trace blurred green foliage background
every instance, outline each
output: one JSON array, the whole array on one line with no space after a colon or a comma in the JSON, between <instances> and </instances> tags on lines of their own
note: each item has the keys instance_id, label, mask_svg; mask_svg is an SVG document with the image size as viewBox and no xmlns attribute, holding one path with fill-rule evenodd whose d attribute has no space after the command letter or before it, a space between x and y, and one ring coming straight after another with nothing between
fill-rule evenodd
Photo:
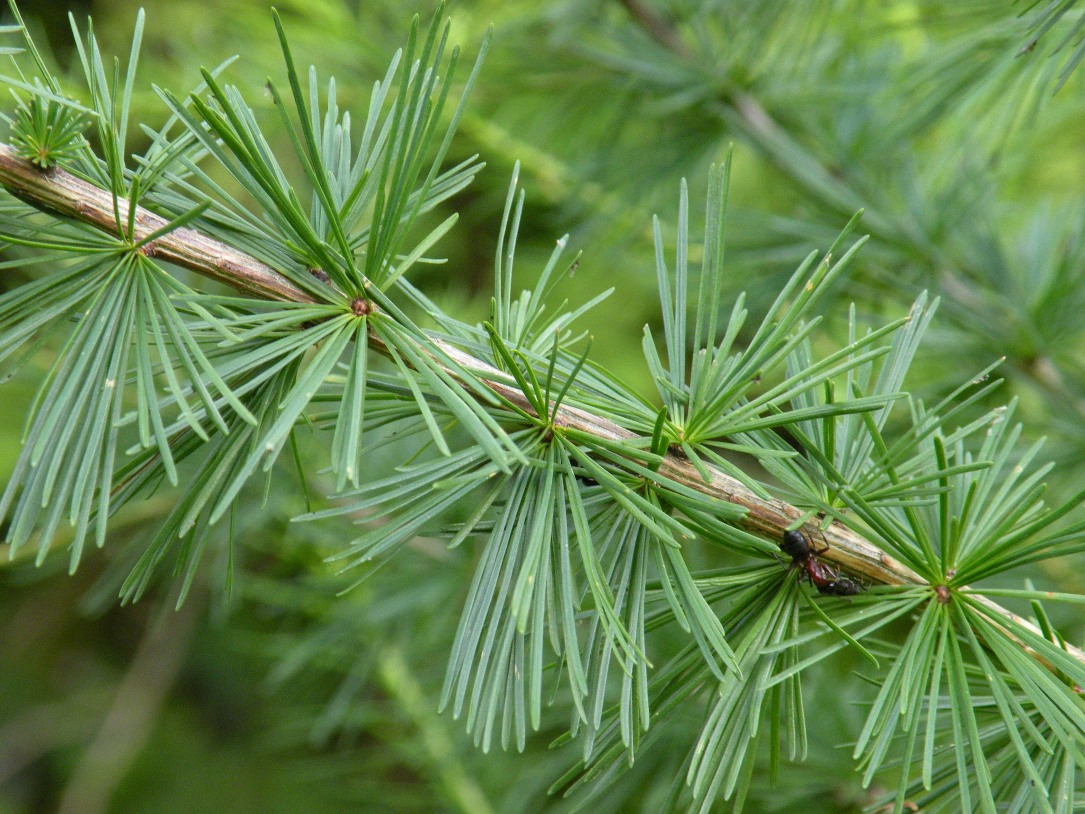
<instances>
[{"instance_id":1,"label":"blurred green foliage background","mask_svg":"<svg viewBox=\"0 0 1085 814\"><path fill-rule=\"evenodd\" d=\"M1085 96L1078 73L1054 94L1064 60L1057 29L1029 51L1029 14L1000 2L813 0L803 3L580 0L461 0L450 5L454 40L471 54L492 23L494 43L451 158L479 153L489 165L476 184L451 204L462 217L441 248L449 263L426 271L425 289L451 311L481 320L487 312L497 228L513 162L520 161L528 199L517 263L529 275L565 231L584 257L564 291L578 303L613 285L619 291L589 316L594 359L644 393L649 381L639 358L640 327L658 320L649 217L657 212L672 236L679 178L689 178L692 201L702 199L707 167L734 145L728 254L733 294L746 289L756 314L803 255L826 246L859 207L874 238L827 312L820 342L839 343L850 302L871 319L903 313L920 289L944 298L911 386L931 398L1003 356L1001 399L1020 398L1027 434L1054 438L1052 492L1066 494L1085 474ZM571 758L546 748L561 722L534 737L527 755L481 754L470 747L459 722L435 714L437 689L472 562L425 539L348 596L324 560L334 529L287 524L306 504L295 473L278 478L266 508L256 499L239 524L238 575L231 595L224 592L225 547L206 559L204 583L176 613L168 584L134 607L117 608L111 591L133 548L169 503L168 493L119 519L116 544L67 577L64 555L38 569L19 561L0 568L0 811L12 813L390 811L531 812L569 807L545 792ZM137 111L152 126L165 116L151 84L182 92L198 82L198 69L240 54L226 75L256 101L266 77L282 71L268 4L259 0L40 0L19 5L60 68L73 65L68 9L82 22L89 13L106 52L126 54L137 7L148 11ZM362 108L417 11L428 19L434 4L415 0L285 0L279 3L298 60L338 79L342 107ZM869 801L834 745L857 715L827 673L809 701L816 752L749 808L786 811L796 798L812 811L852 811ZM657 811L681 758L662 744L597 808L602 811ZM1 389L0 472L9 472L36 377L26 368ZM1056 590L1085 591L1080 562L1050 565L1036 577ZM316 475L307 488L316 496L331 489Z\"/></svg>"}]
</instances>

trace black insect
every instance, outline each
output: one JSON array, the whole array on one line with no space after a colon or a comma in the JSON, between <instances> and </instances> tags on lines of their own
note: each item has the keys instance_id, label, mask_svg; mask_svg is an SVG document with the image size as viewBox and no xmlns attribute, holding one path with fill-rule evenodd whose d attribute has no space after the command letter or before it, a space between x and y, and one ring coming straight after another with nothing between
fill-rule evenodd
<instances>
[{"instance_id":1,"label":"black insect","mask_svg":"<svg viewBox=\"0 0 1085 814\"><path fill-rule=\"evenodd\" d=\"M792 566L799 569L799 580L805 575L822 595L843 596L856 595L864 590L862 583L842 575L835 569L821 562L817 555L828 550L828 545L818 551L814 549L808 537L799 530L789 530L784 532L780 547L783 552L792 558Z\"/></svg>"}]
</instances>

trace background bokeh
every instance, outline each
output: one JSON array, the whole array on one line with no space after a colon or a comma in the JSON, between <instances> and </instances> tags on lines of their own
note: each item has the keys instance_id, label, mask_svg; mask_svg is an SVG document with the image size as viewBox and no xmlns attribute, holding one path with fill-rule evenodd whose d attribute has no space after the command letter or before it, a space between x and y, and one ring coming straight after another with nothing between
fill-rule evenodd
<instances>
[{"instance_id":1,"label":"background bokeh","mask_svg":"<svg viewBox=\"0 0 1085 814\"><path fill-rule=\"evenodd\" d=\"M450 261L423 274L423 287L449 310L473 320L487 314L497 229L510 175L517 160L528 197L517 262L524 275L536 272L562 233L584 257L562 292L578 303L613 285L618 291L588 316L594 360L645 394L650 388L639 350L641 327L659 320L649 220L655 212L673 237L679 179L688 178L693 203L703 199L707 167L734 149L728 232L729 299L745 289L757 314L804 254L826 247L858 208L873 239L825 311L818 341L830 347L844 336L849 302L871 323L901 314L924 288L943 299L909 386L931 399L1004 356L999 401L1018 399L1027 437L1048 437L1053 501L1079 487L1085 468L1085 85L1076 73L1055 93L1066 55L1057 27L1029 51L1029 15L1002 2L811 0L807 3L673 0L461 0L450 5L454 39L472 57L489 24L495 40L450 158L479 154L488 164L477 183L449 204L462 218L440 248ZM200 584L178 612L169 578L134 607L117 607L115 581L171 499L167 493L119 516L110 544L69 577L63 552L38 567L22 560L0 567L0 812L286 812L393 811L530 812L570 807L545 793L571 757L547 746L565 721L553 720L522 755L482 754L469 745L460 723L434 712L448 647L472 567L470 555L423 539L349 595L325 561L341 530L287 522L306 507L298 474L283 466L265 505L258 494L238 518L235 583L225 591L226 545L208 553ZM226 76L258 104L266 76L283 76L269 4L255 0L40 0L19 5L60 71L76 76L67 11L83 26L88 13L105 52L125 55L138 6L148 14L135 115L154 126L165 116L152 84L182 92L198 83L198 69L240 54ZM427 20L434 4L413 0L287 0L279 3L298 60L337 78L342 107L361 109L417 11ZM868 801L837 744L861 716L835 682L854 665L837 662L809 687L813 754L749 804L749 810L786 810L798 798L809 811L855 811ZM601 811L658 811L682 758L663 737L616 792L593 806ZM17 455L22 419L43 369L30 363L9 377L0 390L0 479ZM1056 590L1085 591L1082 563L1045 563L1033 577ZM317 496L331 489L315 474L304 487ZM18 270L4 269L0 290L18 284ZM1080 641L1080 622L1070 616L1068 634ZM396 465L392 453L374 472Z\"/></svg>"}]
</instances>

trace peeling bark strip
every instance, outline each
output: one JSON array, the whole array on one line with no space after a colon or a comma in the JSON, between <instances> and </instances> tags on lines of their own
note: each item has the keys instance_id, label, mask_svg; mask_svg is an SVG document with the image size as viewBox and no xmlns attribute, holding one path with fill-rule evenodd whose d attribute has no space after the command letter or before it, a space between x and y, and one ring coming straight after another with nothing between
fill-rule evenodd
<instances>
[{"instance_id":1,"label":"peeling bark strip","mask_svg":"<svg viewBox=\"0 0 1085 814\"><path fill-rule=\"evenodd\" d=\"M309 303L315 300L271 267L250 256L193 229L179 227L154 241L153 256L228 284L242 292L266 299ZM0 184L14 196L54 216L64 216L87 223L113 235L118 235L112 194L61 169L42 170L18 156L12 147L0 142ZM658 470L660 474L685 486L745 508L748 512L739 525L747 530L777 541L785 528L801 516L800 510L782 501L758 497L737 480L710 466L711 481L706 483L686 459L668 454ZM919 575L840 523L833 523L823 534L830 548L818 556L872 582L891 585L926 585ZM451 359L480 377L487 386L530 414L535 412L520 390L506 383L507 377L491 365L439 340L434 340ZM636 439L635 434L605 418L568 405L559 406L554 423L613 441ZM134 242L169 224L167 220L139 206L134 221ZM1000 616L1042 636L1040 629L986 597L973 594L974 598ZM1067 644L1067 653L1085 664L1085 651ZM122 221L128 217L128 202L118 201ZM369 304L362 300L355 308L365 311ZM383 346L374 336L372 343L378 349Z\"/></svg>"}]
</instances>

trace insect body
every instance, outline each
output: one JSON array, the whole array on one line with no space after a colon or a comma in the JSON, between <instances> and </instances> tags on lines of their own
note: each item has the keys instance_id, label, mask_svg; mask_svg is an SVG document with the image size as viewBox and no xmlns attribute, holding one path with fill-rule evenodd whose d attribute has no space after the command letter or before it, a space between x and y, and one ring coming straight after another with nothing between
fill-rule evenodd
<instances>
[{"instance_id":1,"label":"insect body","mask_svg":"<svg viewBox=\"0 0 1085 814\"><path fill-rule=\"evenodd\" d=\"M780 547L783 552L792 558L792 567L799 567L799 580L805 575L821 594L836 596L849 596L858 594L864 590L863 586L857 581L845 576L841 576L837 570L821 562L816 555L828 550L828 546L818 551L814 549L806 535L797 530L789 530L784 532Z\"/></svg>"}]
</instances>

